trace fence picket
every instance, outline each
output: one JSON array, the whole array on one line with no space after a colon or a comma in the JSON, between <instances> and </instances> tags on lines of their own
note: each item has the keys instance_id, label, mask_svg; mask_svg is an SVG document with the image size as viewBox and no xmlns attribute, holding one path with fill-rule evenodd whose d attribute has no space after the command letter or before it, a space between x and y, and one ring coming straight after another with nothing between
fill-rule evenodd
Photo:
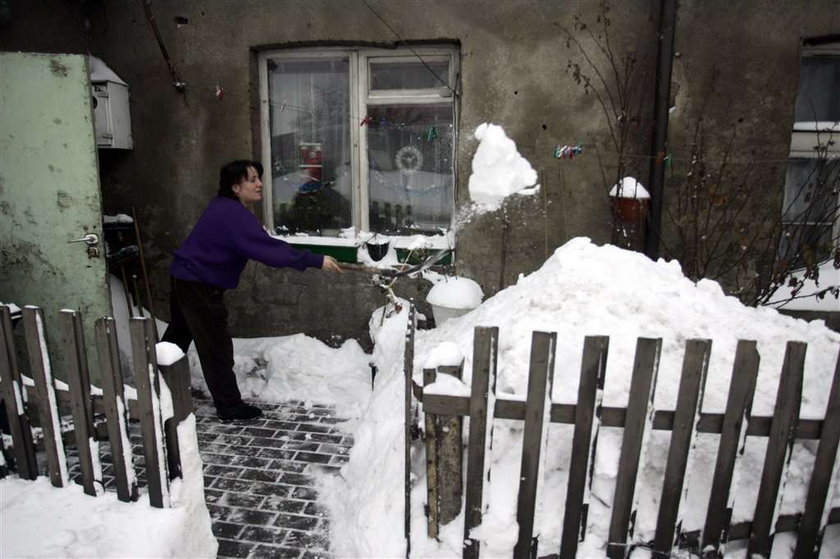
<instances>
[{"instance_id":1,"label":"fence picket","mask_svg":"<svg viewBox=\"0 0 840 559\"><path fill-rule=\"evenodd\" d=\"M69 482L65 451L61 437L59 414L50 359L47 351L43 313L42 309L32 306L27 306L22 310L28 354L37 396L39 417L43 435L49 474L52 485L56 487L63 487Z\"/></svg>"},{"instance_id":2,"label":"fence picket","mask_svg":"<svg viewBox=\"0 0 840 559\"><path fill-rule=\"evenodd\" d=\"M437 473L439 489L438 493L439 511L439 525L445 525L455 519L461 511L463 492L463 444L462 440L463 426L463 417L455 415L440 415L438 419L438 453L439 461ZM442 374L449 374L461 380L463 371L463 360L459 366L451 366L439 367L438 371Z\"/></svg>"},{"instance_id":3,"label":"fence picket","mask_svg":"<svg viewBox=\"0 0 840 559\"><path fill-rule=\"evenodd\" d=\"M439 443L438 439L439 433L436 414L425 413L425 438L427 482L427 533L429 538L437 539L439 526L439 491L438 468L439 462L438 449ZM436 379L436 369L423 369L423 378L424 388L434 383Z\"/></svg>"},{"instance_id":4,"label":"fence picket","mask_svg":"<svg viewBox=\"0 0 840 559\"><path fill-rule=\"evenodd\" d=\"M677 523L681 501L684 496L683 488L687 477L687 466L690 462L689 455L691 449L694 445L696 434L695 426L699 419L711 347L711 340L687 340L674 418L674 422L668 454L654 541L654 550L665 554L669 554L675 542L674 534L675 530L679 531L681 524Z\"/></svg>"},{"instance_id":5,"label":"fence picket","mask_svg":"<svg viewBox=\"0 0 840 559\"><path fill-rule=\"evenodd\" d=\"M5 305L0 305L0 388L2 396L6 403L6 411L10 435L12 439L15 459L15 466L19 475L23 479L35 480L38 474L37 464L30 423L26 413L23 395L23 388L15 350L10 309Z\"/></svg>"},{"instance_id":6,"label":"fence picket","mask_svg":"<svg viewBox=\"0 0 840 559\"><path fill-rule=\"evenodd\" d=\"M90 383L80 313L65 309L59 313L62 332L62 343L64 347L69 390L71 398L71 409L74 422L74 433L78 452L84 492L89 495L96 496L95 480L102 480L98 449L98 443L94 438L95 434L93 425Z\"/></svg>"},{"instance_id":7,"label":"fence picket","mask_svg":"<svg viewBox=\"0 0 840 559\"><path fill-rule=\"evenodd\" d=\"M411 443L413 421L412 406L412 384L416 322L416 311L412 300L409 308L408 325L405 336L404 359L404 483L404 535L406 542L406 559L410 558L411 546Z\"/></svg>"},{"instance_id":8,"label":"fence picket","mask_svg":"<svg viewBox=\"0 0 840 559\"><path fill-rule=\"evenodd\" d=\"M809 486L794 557L800 559L819 556L821 540L828 522L829 508L826 504L827 496L831 495L831 486L837 483L834 470L838 468L837 452L840 439L840 351L838 357L825 414L822 431Z\"/></svg>"},{"instance_id":9,"label":"fence picket","mask_svg":"<svg viewBox=\"0 0 840 559\"><path fill-rule=\"evenodd\" d=\"M190 391L189 365L186 356L182 358L168 366L159 365L160 374L166 386L169 390L172 401L173 415L164 422L164 428L169 477L170 481L182 476L180 449L177 427L192 411L192 405Z\"/></svg>"},{"instance_id":10,"label":"fence picket","mask_svg":"<svg viewBox=\"0 0 840 559\"><path fill-rule=\"evenodd\" d=\"M653 402L661 344L661 339L638 338L629 395L624 434L621 447L607 550L607 555L612 559L625 557L628 551L627 540L632 536L636 510L635 484L639 465L644 458L644 447L652 426L653 414Z\"/></svg>"},{"instance_id":11,"label":"fence picket","mask_svg":"<svg viewBox=\"0 0 840 559\"><path fill-rule=\"evenodd\" d=\"M144 454L148 483L150 503L152 507L161 508L169 505L168 483L165 464L165 447L163 443L163 432L158 398L159 382L156 360L154 335L150 319L143 317L132 317L130 323L135 380L142 433Z\"/></svg>"},{"instance_id":12,"label":"fence picket","mask_svg":"<svg viewBox=\"0 0 840 559\"><path fill-rule=\"evenodd\" d=\"M567 489L560 553L560 557L573 557L577 554L578 543L582 538L587 519L591 485L591 472L600 424L600 409L608 352L609 336L589 336L585 338L574 423L574 431Z\"/></svg>"},{"instance_id":13,"label":"fence picket","mask_svg":"<svg viewBox=\"0 0 840 559\"><path fill-rule=\"evenodd\" d=\"M492 421L494 414L498 343L498 327L476 327L474 331L474 346L472 380L469 410L470 419L467 468L467 479L465 491L465 514L463 559L479 559L480 543L471 537L470 531L481 524L483 508L483 488L489 472L485 462L486 452L492 448Z\"/></svg>"},{"instance_id":14,"label":"fence picket","mask_svg":"<svg viewBox=\"0 0 840 559\"><path fill-rule=\"evenodd\" d=\"M103 400L107 423L107 427L114 470L115 482L118 499L125 502L137 499L137 485L132 463L131 445L129 441L127 426L128 417L125 402L117 337L114 319L109 317L100 317L95 324L95 329L100 368L102 376Z\"/></svg>"},{"instance_id":15,"label":"fence picket","mask_svg":"<svg viewBox=\"0 0 840 559\"><path fill-rule=\"evenodd\" d=\"M747 556L769 557L772 546L772 531L777 518L784 487L783 479L786 475L796 434L796 429L801 399L804 363L807 345L800 342L788 342L778 388L774 415L752 523Z\"/></svg>"},{"instance_id":16,"label":"fence picket","mask_svg":"<svg viewBox=\"0 0 840 559\"><path fill-rule=\"evenodd\" d=\"M717 455L701 544L706 558L722 556L721 543L725 543L728 537L730 519L734 503L734 494L730 490L733 484L736 463L740 456L738 449L743 447L748 432L745 424L750 416L752 402L759 365L759 358L755 341L740 340L737 346Z\"/></svg>"},{"instance_id":17,"label":"fence picket","mask_svg":"<svg viewBox=\"0 0 840 559\"><path fill-rule=\"evenodd\" d=\"M523 439L523 447L520 470L520 481L517 505L517 520L519 527L518 540L514 548L514 558L537 557L538 539L533 537L533 531L537 494L541 473L542 450L548 430L551 392L553 384L554 362L557 333L534 332L532 338Z\"/></svg>"}]
</instances>

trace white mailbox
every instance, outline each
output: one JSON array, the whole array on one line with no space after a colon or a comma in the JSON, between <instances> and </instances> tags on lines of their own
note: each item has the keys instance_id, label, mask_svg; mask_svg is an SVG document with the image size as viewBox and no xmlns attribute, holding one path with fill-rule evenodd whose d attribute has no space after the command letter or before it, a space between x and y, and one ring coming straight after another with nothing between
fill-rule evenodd
<instances>
[{"instance_id":1,"label":"white mailbox","mask_svg":"<svg viewBox=\"0 0 840 559\"><path fill-rule=\"evenodd\" d=\"M103 61L90 55L89 59L91 88L95 130L97 147L101 148L122 149L132 149L133 145L129 107L129 98L128 85L113 72Z\"/></svg>"}]
</instances>

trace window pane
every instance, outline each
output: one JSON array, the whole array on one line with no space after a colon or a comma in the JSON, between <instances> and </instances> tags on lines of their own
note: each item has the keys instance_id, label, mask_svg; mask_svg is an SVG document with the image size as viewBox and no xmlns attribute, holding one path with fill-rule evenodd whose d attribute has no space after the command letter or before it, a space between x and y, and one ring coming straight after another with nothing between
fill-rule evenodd
<instances>
[{"instance_id":1,"label":"window pane","mask_svg":"<svg viewBox=\"0 0 840 559\"><path fill-rule=\"evenodd\" d=\"M270 109L271 163L275 231L282 233L303 232L337 237L339 229L351 226L351 183L349 109L349 61L346 57L284 60L269 60L268 65Z\"/></svg>"},{"instance_id":2,"label":"window pane","mask_svg":"<svg viewBox=\"0 0 840 559\"><path fill-rule=\"evenodd\" d=\"M439 233L441 228L449 228L453 203L453 108L451 104L402 104L368 107L370 122L367 126L369 178L369 223L372 231L393 234Z\"/></svg>"},{"instance_id":3,"label":"window pane","mask_svg":"<svg viewBox=\"0 0 840 559\"><path fill-rule=\"evenodd\" d=\"M838 196L840 196L840 160L808 159L792 159L788 164L786 177L782 235L779 248L779 255L785 262L794 262L794 268L812 265L830 257L835 240L831 236L838 217Z\"/></svg>"},{"instance_id":4,"label":"window pane","mask_svg":"<svg viewBox=\"0 0 840 559\"><path fill-rule=\"evenodd\" d=\"M372 62L370 66L370 90L422 89L446 87L448 83L449 61L427 61L425 65L418 60L409 59L404 62Z\"/></svg>"},{"instance_id":5,"label":"window pane","mask_svg":"<svg viewBox=\"0 0 840 559\"><path fill-rule=\"evenodd\" d=\"M831 121L840 121L840 57L834 56L814 56L803 58L800 74L799 91L797 97L795 111L795 121L800 122Z\"/></svg>"}]
</instances>

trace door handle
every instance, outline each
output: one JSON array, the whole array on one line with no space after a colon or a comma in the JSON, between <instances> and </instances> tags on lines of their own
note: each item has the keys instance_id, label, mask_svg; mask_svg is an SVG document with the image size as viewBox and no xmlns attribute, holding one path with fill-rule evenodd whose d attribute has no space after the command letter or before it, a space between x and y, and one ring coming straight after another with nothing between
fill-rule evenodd
<instances>
[{"instance_id":1,"label":"door handle","mask_svg":"<svg viewBox=\"0 0 840 559\"><path fill-rule=\"evenodd\" d=\"M99 242L99 236L94 233L90 233L79 239L75 239L68 241L68 243L83 242L90 247L96 246Z\"/></svg>"}]
</instances>

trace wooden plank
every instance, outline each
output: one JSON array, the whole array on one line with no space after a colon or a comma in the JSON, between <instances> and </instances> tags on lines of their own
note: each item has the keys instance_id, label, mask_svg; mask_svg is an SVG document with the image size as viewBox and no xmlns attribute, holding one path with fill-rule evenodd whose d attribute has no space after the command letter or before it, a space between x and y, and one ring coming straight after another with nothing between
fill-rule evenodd
<instances>
[{"instance_id":1,"label":"wooden plank","mask_svg":"<svg viewBox=\"0 0 840 559\"><path fill-rule=\"evenodd\" d=\"M683 490L690 451L696 441L694 426L698 422L711 348L711 340L692 340L687 341L674 418L674 426L669 447L654 540L654 550L668 556L675 542L674 532L679 530L677 523L681 502L684 496Z\"/></svg>"},{"instance_id":2,"label":"wooden plank","mask_svg":"<svg viewBox=\"0 0 840 559\"><path fill-rule=\"evenodd\" d=\"M96 320L95 329L103 393L102 400L107 421L106 425L113 462L116 489L119 500L127 502L138 499L138 492L135 473L133 469L131 447L128 430L128 417L126 409L115 321L109 317L102 317Z\"/></svg>"},{"instance_id":3,"label":"wooden plank","mask_svg":"<svg viewBox=\"0 0 840 559\"><path fill-rule=\"evenodd\" d=\"M716 557L720 552L720 544L727 540L732 509L734 505L731 489L736 463L740 456L738 449L743 447L748 432L743 427L750 413L760 360L755 341L739 340L737 347L721 431L722 435L719 443L702 540L705 557Z\"/></svg>"},{"instance_id":4,"label":"wooden plank","mask_svg":"<svg viewBox=\"0 0 840 559\"><path fill-rule=\"evenodd\" d=\"M74 429L84 492L89 495L96 496L95 481L102 481L98 450L98 444L94 439L93 421L90 398L90 384L80 312L65 309L59 313L62 335L61 342L63 346L71 401L71 410L74 423Z\"/></svg>"},{"instance_id":5,"label":"wooden plank","mask_svg":"<svg viewBox=\"0 0 840 559\"><path fill-rule=\"evenodd\" d=\"M600 425L599 409L604 385L609 342L609 336L589 336L585 338L574 422L574 431L565 505L565 509L560 550L560 557L575 557L579 542L583 540L591 494L591 472Z\"/></svg>"},{"instance_id":6,"label":"wooden plank","mask_svg":"<svg viewBox=\"0 0 840 559\"><path fill-rule=\"evenodd\" d=\"M532 337L526 406L526 416L524 421L523 444L520 472L520 481L517 505L517 520L519 527L518 539L514 549L514 558L524 559L537 556L538 539L533 536L534 519L538 489L544 469L541 465L542 459L542 450L545 445L549 421L548 413L553 383L554 365L557 333L533 332Z\"/></svg>"},{"instance_id":7,"label":"wooden plank","mask_svg":"<svg viewBox=\"0 0 840 559\"><path fill-rule=\"evenodd\" d=\"M439 461L437 474L439 483L438 500L440 506L439 521L440 525L446 525L461 514L464 481L463 477L463 419L459 416L452 416L442 415L438 417L439 433L438 455ZM463 360L458 367L439 367L438 372L442 374L449 374L461 380L463 371Z\"/></svg>"},{"instance_id":8,"label":"wooden plank","mask_svg":"<svg viewBox=\"0 0 840 559\"><path fill-rule=\"evenodd\" d=\"M498 345L498 327L475 327L474 335L473 366L469 414L471 419L469 428L467 474L465 493L465 514L463 559L479 559L480 543L471 537L470 531L481 524L483 511L483 494L484 486L489 474L489 468L486 464L486 454L492 447L492 420L494 416L494 408Z\"/></svg>"},{"instance_id":9,"label":"wooden plank","mask_svg":"<svg viewBox=\"0 0 840 559\"><path fill-rule=\"evenodd\" d=\"M835 470L838 466L837 452L840 441L840 351L838 356L825 414L825 420L814 464L794 555L798 559L802 559L819 556L822 537L828 522L828 509L826 505L827 497L832 494L831 487L836 481Z\"/></svg>"},{"instance_id":10,"label":"wooden plank","mask_svg":"<svg viewBox=\"0 0 840 559\"><path fill-rule=\"evenodd\" d=\"M405 336L404 359L404 472L404 535L406 542L406 558L410 558L411 548L411 443L413 421L412 406L412 384L416 322L416 311L412 300L410 304L408 320L408 325Z\"/></svg>"},{"instance_id":11,"label":"wooden plank","mask_svg":"<svg viewBox=\"0 0 840 559\"><path fill-rule=\"evenodd\" d=\"M423 396L424 409L437 414L469 416L469 396L431 395ZM525 402L498 397L494 417L500 419L524 420L525 415ZM796 438L806 440L819 440L824 420L814 419L798 419L796 430ZM724 414L714 413L701 413L697 426L698 433L721 434L723 429ZM623 428L626 422L626 408L603 406L601 410L601 426ZM575 424L576 405L572 404L561 404L555 403L551 405L550 417L551 423ZM772 416L750 416L746 432L747 436L762 437L769 437ZM655 410L652 430L671 431L674 423L674 410Z\"/></svg>"},{"instance_id":12,"label":"wooden plank","mask_svg":"<svg viewBox=\"0 0 840 559\"><path fill-rule=\"evenodd\" d=\"M439 510L440 504L439 500L440 490L437 472L439 460L438 451L438 440L439 432L436 414L425 413L425 437L427 484L427 533L429 538L437 539L439 528ZM436 369L423 369L423 376L424 388L434 383L436 379Z\"/></svg>"},{"instance_id":13,"label":"wooden plank","mask_svg":"<svg viewBox=\"0 0 840 559\"><path fill-rule=\"evenodd\" d=\"M751 530L747 556L769 557L772 546L772 530L777 518L784 487L783 482L790 459L795 436L795 428L801 401L804 361L807 348L807 344L799 342L788 342L778 389L773 422L767 448Z\"/></svg>"},{"instance_id":14,"label":"wooden plank","mask_svg":"<svg viewBox=\"0 0 840 559\"><path fill-rule=\"evenodd\" d=\"M30 423L27 416L23 396L22 383L16 355L10 309L5 305L0 305L0 394L6 403L6 411L9 433L12 439L15 462L15 469L21 479L35 480L38 474L38 470Z\"/></svg>"},{"instance_id":15,"label":"wooden plank","mask_svg":"<svg viewBox=\"0 0 840 559\"><path fill-rule=\"evenodd\" d=\"M160 374L163 380L163 384L168 388L172 402L173 416L166 419L164 423L164 432L166 444L169 480L182 477L181 459L178 432L178 425L193 411L189 389L189 367L187 359L184 357L168 366L159 366Z\"/></svg>"},{"instance_id":16,"label":"wooden plank","mask_svg":"<svg viewBox=\"0 0 840 559\"><path fill-rule=\"evenodd\" d=\"M628 548L627 541L632 535L635 518L635 485L638 468L644 457L643 452L652 421L653 402L661 343L661 339L638 338L629 395L625 429L621 447L607 550L607 555L612 559L625 557Z\"/></svg>"},{"instance_id":17,"label":"wooden plank","mask_svg":"<svg viewBox=\"0 0 840 559\"><path fill-rule=\"evenodd\" d=\"M47 349L43 313L42 309L28 305L22 310L28 354L38 402L43 403L38 408L39 419L43 432L45 451L50 479L53 486L64 487L69 480L64 446L62 442L58 408L50 359Z\"/></svg>"},{"instance_id":18,"label":"wooden plank","mask_svg":"<svg viewBox=\"0 0 840 559\"><path fill-rule=\"evenodd\" d=\"M151 507L162 508L169 505L169 491L165 463L165 451L158 393L158 384L154 335L149 318L143 317L133 317L130 322L135 383L138 397L139 419L141 424L143 447Z\"/></svg>"}]
</instances>

